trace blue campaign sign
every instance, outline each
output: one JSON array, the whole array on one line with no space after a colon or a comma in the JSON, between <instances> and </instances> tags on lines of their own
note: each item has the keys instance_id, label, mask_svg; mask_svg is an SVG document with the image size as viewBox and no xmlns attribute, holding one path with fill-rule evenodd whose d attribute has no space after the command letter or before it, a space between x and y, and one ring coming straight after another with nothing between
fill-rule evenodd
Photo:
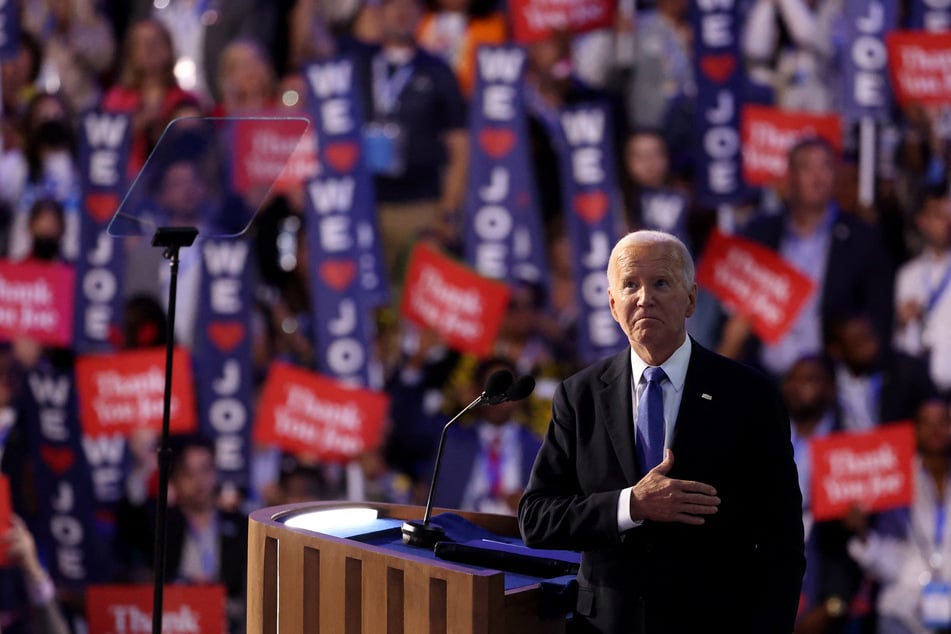
<instances>
[{"instance_id":1,"label":"blue campaign sign","mask_svg":"<svg viewBox=\"0 0 951 634\"><path fill-rule=\"evenodd\" d=\"M465 257L467 262L483 276L508 282L529 281L548 286L545 246L528 148L523 79L526 62L526 52L518 46L480 47L477 53L476 83L470 113L470 165L466 203Z\"/></svg>"},{"instance_id":2,"label":"blue campaign sign","mask_svg":"<svg viewBox=\"0 0 951 634\"><path fill-rule=\"evenodd\" d=\"M252 361L252 321L253 290L250 241L243 237L232 239L204 239L194 246L201 254L201 288L196 325L194 364L200 429L202 434L214 440L216 465L222 481L242 490L250 485L251 430L254 384Z\"/></svg>"},{"instance_id":3,"label":"blue campaign sign","mask_svg":"<svg viewBox=\"0 0 951 634\"><path fill-rule=\"evenodd\" d=\"M745 186L741 177L740 111L744 82L738 40L741 24L736 0L722 0L718 2L692 2L690 12L694 35L694 60L697 89L695 116L697 200L701 205L712 206L735 201L743 196Z\"/></svg>"},{"instance_id":4,"label":"blue campaign sign","mask_svg":"<svg viewBox=\"0 0 951 634\"><path fill-rule=\"evenodd\" d=\"M561 111L557 125L551 132L558 148L563 197L565 201L566 232L572 249L573 276L575 281L577 303L579 308L577 333L578 357L585 362L591 362L616 351L627 345L623 334L612 317L607 300L607 281L606 271L611 250L619 237L619 204L614 159L613 137L608 106L603 102L583 103Z\"/></svg>"},{"instance_id":5,"label":"blue campaign sign","mask_svg":"<svg viewBox=\"0 0 951 634\"><path fill-rule=\"evenodd\" d=\"M370 157L364 153L373 143L364 143L363 132L364 114L359 92L355 86L356 65L349 58L337 58L307 66L304 73L308 91L308 108L317 134L322 187L321 192L345 194L344 190L332 187L332 182L340 183L349 193L345 195L347 206L337 211L344 215L335 219L334 234L340 234L344 223L350 225L345 231L353 235L358 272L358 282L367 307L384 306L389 300L388 278L385 274L375 208L375 198L372 176L367 166ZM329 225L322 219L325 232Z\"/></svg>"},{"instance_id":6,"label":"blue campaign sign","mask_svg":"<svg viewBox=\"0 0 951 634\"><path fill-rule=\"evenodd\" d=\"M908 2L906 28L910 30L924 30L930 32L942 32L951 30L951 3L946 0L912 0Z\"/></svg>"},{"instance_id":7,"label":"blue campaign sign","mask_svg":"<svg viewBox=\"0 0 951 634\"><path fill-rule=\"evenodd\" d=\"M19 13L19 7L18 0L0 0L0 60L8 59L16 55L19 45L20 36Z\"/></svg>"},{"instance_id":8,"label":"blue campaign sign","mask_svg":"<svg viewBox=\"0 0 951 634\"><path fill-rule=\"evenodd\" d=\"M840 84L842 91L842 113L845 118L854 121L868 116L880 121L887 119L892 99L888 76L888 54L884 38L896 25L896 8L894 0L846 0L843 13L844 29L843 49L841 57L842 80Z\"/></svg>"},{"instance_id":9,"label":"blue campaign sign","mask_svg":"<svg viewBox=\"0 0 951 634\"><path fill-rule=\"evenodd\" d=\"M76 265L75 349L80 354L114 351L115 347L115 336L120 326L124 301L123 280L125 256L122 243L108 234L108 226L127 188L125 167L128 162L131 134L131 120L128 115L91 110L80 116L79 135L79 163L81 170L82 196L82 211L80 223L80 253Z\"/></svg>"}]
</instances>

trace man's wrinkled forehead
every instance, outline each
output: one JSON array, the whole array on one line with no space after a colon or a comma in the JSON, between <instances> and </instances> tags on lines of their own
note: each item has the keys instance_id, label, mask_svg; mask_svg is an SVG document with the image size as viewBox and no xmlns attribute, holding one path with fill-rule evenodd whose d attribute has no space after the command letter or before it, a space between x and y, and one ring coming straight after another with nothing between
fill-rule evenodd
<instances>
[{"instance_id":1,"label":"man's wrinkled forehead","mask_svg":"<svg viewBox=\"0 0 951 634\"><path fill-rule=\"evenodd\" d=\"M650 269L675 271L681 263L678 251L668 244L658 243L651 243L647 244L637 244L627 245L617 250L614 255L613 268L617 275L624 275L634 273L639 270Z\"/></svg>"}]
</instances>

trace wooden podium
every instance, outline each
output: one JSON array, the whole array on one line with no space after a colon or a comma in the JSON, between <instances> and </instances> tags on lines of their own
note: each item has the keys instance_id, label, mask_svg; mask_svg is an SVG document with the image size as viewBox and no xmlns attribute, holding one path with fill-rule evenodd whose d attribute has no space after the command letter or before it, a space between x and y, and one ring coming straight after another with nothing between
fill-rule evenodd
<instances>
[{"instance_id":1,"label":"wooden podium","mask_svg":"<svg viewBox=\"0 0 951 634\"><path fill-rule=\"evenodd\" d=\"M250 515L249 528L247 633L254 634L435 634L564 633L563 620L541 620L537 614L539 583L505 590L504 572L478 569L348 539L285 526L286 517L309 511L352 507L375 508L381 518L422 519L422 507L369 503L314 502L261 509ZM451 511L485 529L502 536L518 536L515 517Z\"/></svg>"}]
</instances>

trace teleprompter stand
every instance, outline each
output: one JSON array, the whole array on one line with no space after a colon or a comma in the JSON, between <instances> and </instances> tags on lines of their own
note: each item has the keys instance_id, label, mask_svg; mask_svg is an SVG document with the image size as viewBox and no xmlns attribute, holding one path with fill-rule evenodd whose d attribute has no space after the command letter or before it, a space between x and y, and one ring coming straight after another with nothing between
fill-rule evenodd
<instances>
[{"instance_id":1,"label":"teleprompter stand","mask_svg":"<svg viewBox=\"0 0 951 634\"><path fill-rule=\"evenodd\" d=\"M163 257L169 261L170 267L166 345L166 357L162 431L157 455L159 472L158 496L155 531L154 552L154 578L152 634L161 634L162 630L164 584L165 580L167 528L168 486L170 463L170 450L169 445L173 363L177 284L179 265L179 252L181 248L191 246L199 233L196 227L158 227L153 237L151 246L164 248Z\"/></svg>"}]
</instances>

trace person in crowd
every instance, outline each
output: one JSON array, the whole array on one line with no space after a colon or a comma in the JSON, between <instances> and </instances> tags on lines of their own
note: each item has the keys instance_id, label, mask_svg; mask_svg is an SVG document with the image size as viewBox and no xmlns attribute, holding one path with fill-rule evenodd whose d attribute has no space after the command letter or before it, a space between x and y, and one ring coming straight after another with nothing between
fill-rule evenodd
<instances>
[{"instance_id":1,"label":"person in crowd","mask_svg":"<svg viewBox=\"0 0 951 634\"><path fill-rule=\"evenodd\" d=\"M0 548L5 554L6 562L19 570L26 589L27 604L22 611L15 613L0 613L1 622L0 631L13 632L25 631L35 634L67 634L71 631L56 601L56 588L38 556L35 540L23 520L14 513L11 517L11 526L0 535ZM27 622L26 630L17 628Z\"/></svg>"},{"instance_id":2,"label":"person in crowd","mask_svg":"<svg viewBox=\"0 0 951 634\"><path fill-rule=\"evenodd\" d=\"M842 3L837 0L755 0L746 17L742 32L741 45L746 61L751 82L771 89L774 103L780 108L799 111L828 112L834 110L836 102L836 53L834 37L836 22L842 16Z\"/></svg>"},{"instance_id":3,"label":"person in crowd","mask_svg":"<svg viewBox=\"0 0 951 634\"><path fill-rule=\"evenodd\" d=\"M951 196L946 182L929 190L922 207L915 217L915 225L923 241L922 253L898 269L895 294L896 336L896 347L910 354L927 360L930 376L942 393L951 394L951 325Z\"/></svg>"},{"instance_id":4,"label":"person in crowd","mask_svg":"<svg viewBox=\"0 0 951 634\"><path fill-rule=\"evenodd\" d=\"M460 354L447 346L436 331L407 324L401 328L398 359L386 382L385 389L390 398L388 414L390 424L385 443L384 455L388 464L396 470L406 474L415 482L428 484L431 473L430 468L445 418L447 387L460 364Z\"/></svg>"},{"instance_id":5,"label":"person in crowd","mask_svg":"<svg viewBox=\"0 0 951 634\"><path fill-rule=\"evenodd\" d=\"M34 203L29 212L28 228L30 247L29 245L28 260L38 262L54 262L61 260L63 239L65 232L65 220L63 206L56 200L52 198L41 198Z\"/></svg>"},{"instance_id":6,"label":"person in crowd","mask_svg":"<svg viewBox=\"0 0 951 634\"><path fill-rule=\"evenodd\" d=\"M948 591L947 579L951 579L951 524L945 520L951 511L951 489L949 485L951 445L951 412L947 401L938 398L923 402L915 417L917 452L914 462L914 483L913 500L910 507L880 514L873 522L858 508L853 511L850 521L858 534L848 541L849 554L881 584L876 603L878 615L877 633L882 634L924 634L949 631L951 619L947 609Z\"/></svg>"},{"instance_id":7,"label":"person in crowd","mask_svg":"<svg viewBox=\"0 0 951 634\"><path fill-rule=\"evenodd\" d=\"M555 394L551 421L519 508L520 531L528 547L582 550L575 618L580 632L790 632L793 628L805 566L801 498L790 439L789 421L779 393L767 378L743 365L713 354L687 337L686 320L695 310L697 293L693 261L685 245L669 233L642 231L627 234L613 247L608 266L608 299L612 314L630 341L630 348L595 363L562 382ZM738 581L724 585L725 569Z\"/></svg>"},{"instance_id":8,"label":"person in crowd","mask_svg":"<svg viewBox=\"0 0 951 634\"><path fill-rule=\"evenodd\" d=\"M571 35L563 30L553 30L526 46L527 55L524 85L529 145L539 209L549 234L564 215L564 209L560 184L559 146L560 109L588 101L607 100L610 110L610 128L616 136L623 137L627 127L622 115L623 109L619 101L609 94L586 85L575 73L571 61Z\"/></svg>"},{"instance_id":9,"label":"person in crowd","mask_svg":"<svg viewBox=\"0 0 951 634\"><path fill-rule=\"evenodd\" d=\"M623 151L623 169L621 181L624 185L626 224L630 230L639 229L654 229L674 234L691 247L690 224L694 215L688 189L672 182L667 143L661 131L650 129L636 129L628 136Z\"/></svg>"},{"instance_id":10,"label":"person in crowd","mask_svg":"<svg viewBox=\"0 0 951 634\"><path fill-rule=\"evenodd\" d=\"M312 330L311 314L312 306L309 279L309 263L303 207L304 202L299 190L293 190L285 194L274 198L262 211L256 221L258 266L264 285L259 289L258 298L263 319L256 363L263 372L272 358L312 368L316 362L316 354L310 334Z\"/></svg>"},{"instance_id":11,"label":"person in crowd","mask_svg":"<svg viewBox=\"0 0 951 634\"><path fill-rule=\"evenodd\" d=\"M7 250L11 259L19 259L28 255L30 244L28 237L31 210L38 201L48 198L55 201L62 207L64 226L62 257L73 262L78 255L81 202L79 168L76 157L76 142L71 112L62 97L56 94L38 93L28 107L24 121L24 144L22 158L26 169L20 186L16 188L15 200Z\"/></svg>"},{"instance_id":12,"label":"person in crowd","mask_svg":"<svg viewBox=\"0 0 951 634\"><path fill-rule=\"evenodd\" d=\"M898 194L906 212L912 215L922 208L926 194L951 178L949 167L951 163L951 145L945 107L913 102L902 107L901 115L893 121L895 139L894 161L902 167L896 175Z\"/></svg>"},{"instance_id":13,"label":"person in crowd","mask_svg":"<svg viewBox=\"0 0 951 634\"><path fill-rule=\"evenodd\" d=\"M217 508L218 476L214 460L214 444L202 436L176 436L171 439L171 457L169 475L169 506L167 520L166 578L170 583L200 584L219 583L225 586L227 597L227 612L231 633L244 632L244 607L247 572L247 516ZM154 538L154 522L149 505L126 509L128 514L120 516L119 541L130 567L138 566L140 579L146 570L152 570Z\"/></svg>"},{"instance_id":14,"label":"person in crowd","mask_svg":"<svg viewBox=\"0 0 951 634\"><path fill-rule=\"evenodd\" d=\"M365 162L374 174L380 233L387 269L392 281L398 284L401 278L401 262L420 233L431 230L456 235L459 221L458 215L465 191L468 150L465 104L454 75L446 63L421 48L415 37L422 14L421 0L383 0L380 9L381 40L379 46L358 55L366 124L364 131Z\"/></svg>"},{"instance_id":15,"label":"person in crowd","mask_svg":"<svg viewBox=\"0 0 951 634\"><path fill-rule=\"evenodd\" d=\"M920 360L893 349L888 340L881 340L869 316L859 313L831 318L825 329L827 336L825 351L835 362L837 387L842 415L843 426L851 431L867 430L882 424L911 420L922 402L938 394L929 376L925 364Z\"/></svg>"},{"instance_id":16,"label":"person in crowd","mask_svg":"<svg viewBox=\"0 0 951 634\"><path fill-rule=\"evenodd\" d=\"M133 136L128 174L133 179L145 163L154 143L173 117L173 112L183 101L196 99L180 87L175 76L175 53L171 35L163 23L155 19L143 19L131 25L124 44L119 82L108 90L103 97L102 108L108 111L131 114Z\"/></svg>"},{"instance_id":17,"label":"person in crowd","mask_svg":"<svg viewBox=\"0 0 951 634\"><path fill-rule=\"evenodd\" d=\"M222 116L261 115L265 110L275 108L277 96L277 81L273 66L261 45L254 40L244 38L233 41L222 50L216 77L220 99L216 108L212 111L213 115Z\"/></svg>"},{"instance_id":18,"label":"person in crowd","mask_svg":"<svg viewBox=\"0 0 951 634\"><path fill-rule=\"evenodd\" d=\"M443 456L443 466L433 497L436 506L483 512L514 515L540 445L540 439L519 420L519 413L524 401L509 402L496 405L485 405L475 412L476 420L469 424L455 424L447 433ZM515 374L517 370L512 361L503 357L491 357L479 363L460 391L459 403L469 403L481 393L489 376L502 369ZM432 462L425 472L427 485L432 473Z\"/></svg>"},{"instance_id":19,"label":"person in crowd","mask_svg":"<svg viewBox=\"0 0 951 634\"><path fill-rule=\"evenodd\" d=\"M444 60L454 71L463 94L468 98L475 86L476 52L480 46L505 44L507 37L507 29L504 16L494 9L494 3L486 0L436 0L434 9L425 14L419 26L417 37L421 47Z\"/></svg>"},{"instance_id":20,"label":"person in crowd","mask_svg":"<svg viewBox=\"0 0 951 634\"><path fill-rule=\"evenodd\" d=\"M43 43L43 56L37 80L40 89L49 92L61 92L74 112L82 112L97 105L101 95L102 79L113 63L116 49L115 37L107 20L94 0L42 0L23 4L22 28Z\"/></svg>"},{"instance_id":21,"label":"person in crowd","mask_svg":"<svg viewBox=\"0 0 951 634\"><path fill-rule=\"evenodd\" d=\"M182 88L198 96L204 108L220 102L223 96L215 82L223 50L233 41L240 38L252 38L258 41L265 50L270 50L276 17L275 8L272 3L259 0L211 0L204 2L194 2L190 0L172 0L158 3L151 0L133 0L131 16L134 21L152 19L163 25L171 36L171 48L174 52L173 60L174 76Z\"/></svg>"},{"instance_id":22,"label":"person in crowd","mask_svg":"<svg viewBox=\"0 0 951 634\"><path fill-rule=\"evenodd\" d=\"M843 430L837 404L835 371L830 359L823 356L805 356L797 360L783 378L780 389L790 417L793 448L803 500L803 521L805 537L806 569L796 628L797 633L845 633L857 620L850 617L850 607L862 581L862 572L848 554L847 541L851 534L844 524L839 520L814 521L812 510L812 440Z\"/></svg>"},{"instance_id":23,"label":"person in crowd","mask_svg":"<svg viewBox=\"0 0 951 634\"><path fill-rule=\"evenodd\" d=\"M658 0L654 9L639 13L634 24L634 48L633 67L623 88L623 92L629 124L633 128L649 128L663 131L677 166L682 165L684 153L688 153L693 127L693 113L696 96L696 82L691 58L694 38L688 17L689 3L685 0Z\"/></svg>"},{"instance_id":24,"label":"person in crowd","mask_svg":"<svg viewBox=\"0 0 951 634\"><path fill-rule=\"evenodd\" d=\"M327 3L316 0L295 0L288 13L287 36L287 66L288 70L301 68L309 62L330 58L336 51L337 47L328 8ZM349 13L343 17L337 16L339 21L354 19ZM368 22L374 23L379 22L374 18Z\"/></svg>"},{"instance_id":25,"label":"person in crowd","mask_svg":"<svg viewBox=\"0 0 951 634\"><path fill-rule=\"evenodd\" d=\"M520 375L530 374L536 379L536 389L522 408L524 419L528 427L540 435L544 433L550 410L551 398L560 376L567 370L572 372L576 367L572 362L567 329L547 311L548 299L545 287L541 283L518 280L509 285L509 304L497 336L494 351L495 356L504 357L513 361Z\"/></svg>"},{"instance_id":26,"label":"person in crowd","mask_svg":"<svg viewBox=\"0 0 951 634\"><path fill-rule=\"evenodd\" d=\"M36 93L36 81L38 77L43 56L43 45L28 32L21 32L15 52L7 58L0 60L0 81L2 81L2 131L5 145L16 145L19 141L15 132L15 128L28 105Z\"/></svg>"},{"instance_id":27,"label":"person in crowd","mask_svg":"<svg viewBox=\"0 0 951 634\"><path fill-rule=\"evenodd\" d=\"M808 137L795 144L788 153L786 207L781 215L756 217L746 228L744 235L774 250L788 263L810 278L815 283L815 289L788 332L776 344L764 344L752 335L748 323L736 315L730 317L725 325L719 351L727 356L743 359L759 365L775 377L781 376L800 355L822 352L824 339L823 324L834 316L861 312L871 317L880 341L889 341L891 337L892 272L879 232L875 228L841 209L833 202L835 154L831 146L820 137Z\"/></svg>"}]
</instances>

